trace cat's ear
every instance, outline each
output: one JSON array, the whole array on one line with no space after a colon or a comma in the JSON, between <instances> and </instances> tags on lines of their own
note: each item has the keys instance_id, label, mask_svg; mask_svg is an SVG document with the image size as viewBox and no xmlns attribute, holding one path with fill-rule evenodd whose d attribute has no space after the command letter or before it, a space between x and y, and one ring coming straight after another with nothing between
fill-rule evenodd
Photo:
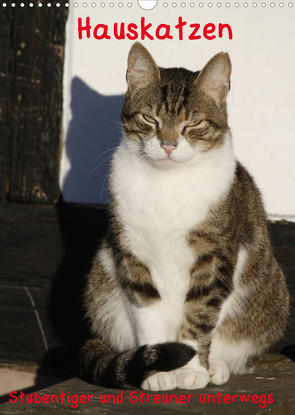
<instances>
[{"instance_id":1,"label":"cat's ear","mask_svg":"<svg viewBox=\"0 0 295 415\"><path fill-rule=\"evenodd\" d=\"M152 82L160 79L160 73L158 68L155 62L150 54L145 47L141 44L137 42L131 47L128 58L128 67L126 77L128 85L128 89L132 92L136 90L147 86Z\"/></svg>"},{"instance_id":2,"label":"cat's ear","mask_svg":"<svg viewBox=\"0 0 295 415\"><path fill-rule=\"evenodd\" d=\"M226 99L228 93L230 88L231 64L230 58L228 54L221 52L214 56L205 66L199 74L196 80L196 85L207 94L213 97L214 100L219 104Z\"/></svg>"}]
</instances>

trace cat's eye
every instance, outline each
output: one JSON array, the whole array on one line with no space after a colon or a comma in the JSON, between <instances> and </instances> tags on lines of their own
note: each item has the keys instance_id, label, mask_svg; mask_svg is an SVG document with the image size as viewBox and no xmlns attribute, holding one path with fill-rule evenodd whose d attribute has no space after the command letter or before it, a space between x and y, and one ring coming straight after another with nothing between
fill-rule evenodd
<instances>
[{"instance_id":1,"label":"cat's eye","mask_svg":"<svg viewBox=\"0 0 295 415\"><path fill-rule=\"evenodd\" d=\"M150 123L157 124L157 121L155 119L148 115L143 114L143 118Z\"/></svg>"},{"instance_id":2,"label":"cat's eye","mask_svg":"<svg viewBox=\"0 0 295 415\"><path fill-rule=\"evenodd\" d=\"M191 122L186 125L186 127L193 127L198 125L202 123L204 120L200 120L202 121L195 122Z\"/></svg>"},{"instance_id":3,"label":"cat's eye","mask_svg":"<svg viewBox=\"0 0 295 415\"><path fill-rule=\"evenodd\" d=\"M200 129L203 128L211 121L204 119L199 121L194 121L190 122L184 126L182 133L183 133L187 130L186 129L193 127L198 128Z\"/></svg>"}]
</instances>

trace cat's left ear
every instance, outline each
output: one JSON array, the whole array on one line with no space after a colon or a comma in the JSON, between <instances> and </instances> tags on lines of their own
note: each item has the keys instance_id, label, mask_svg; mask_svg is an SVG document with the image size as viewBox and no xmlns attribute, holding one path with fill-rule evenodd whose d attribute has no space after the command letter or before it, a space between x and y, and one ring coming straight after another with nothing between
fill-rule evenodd
<instances>
[{"instance_id":1,"label":"cat's left ear","mask_svg":"<svg viewBox=\"0 0 295 415\"><path fill-rule=\"evenodd\" d=\"M132 91L148 86L151 82L160 80L160 73L158 68L154 60L148 51L143 45L137 42L131 47L128 58L128 67L126 75L129 90Z\"/></svg>"},{"instance_id":2,"label":"cat's left ear","mask_svg":"<svg viewBox=\"0 0 295 415\"><path fill-rule=\"evenodd\" d=\"M230 88L231 64L230 58L228 54L221 52L214 56L205 66L199 74L196 80L196 85L207 94L211 96L216 102L218 104L222 103L226 98Z\"/></svg>"}]
</instances>

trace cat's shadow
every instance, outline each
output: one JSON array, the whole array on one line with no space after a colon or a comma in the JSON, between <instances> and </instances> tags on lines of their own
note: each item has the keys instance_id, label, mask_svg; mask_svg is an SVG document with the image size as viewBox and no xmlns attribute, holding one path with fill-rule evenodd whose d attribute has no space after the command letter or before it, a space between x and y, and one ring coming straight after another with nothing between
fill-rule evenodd
<instances>
[{"instance_id":1,"label":"cat's shadow","mask_svg":"<svg viewBox=\"0 0 295 415\"><path fill-rule=\"evenodd\" d=\"M92 203L105 205L98 209L90 209L84 205L80 206L64 203L57 203L56 209L63 246L63 258L57 272L52 281L48 303L48 311L51 328L54 334L48 352L42 361L39 373L51 367L57 367L57 374L67 377L77 375L76 367L77 353L83 342L89 335L83 316L82 301L83 289L85 285L85 278L90 269L92 260L100 240L104 237L108 224L106 205L108 198L107 187L108 189L107 177L109 172L110 160L114 150L119 144L121 135L120 122L120 117L123 101L123 95L105 96L95 91L77 77L72 80L71 91L71 106L72 116L66 138L64 150L70 165L62 187L63 199L67 202Z\"/></svg>"},{"instance_id":2,"label":"cat's shadow","mask_svg":"<svg viewBox=\"0 0 295 415\"><path fill-rule=\"evenodd\" d=\"M109 170L111 157L114 150L119 145L121 134L120 119L120 115L124 99L123 95L115 95L109 96L103 95L92 89L83 81L76 76L72 81L71 90L71 104L72 118L70 122L65 141L65 154L70 164L70 168L66 175L62 185L62 192L64 200L70 202L104 204L108 202L107 177Z\"/></svg>"}]
</instances>

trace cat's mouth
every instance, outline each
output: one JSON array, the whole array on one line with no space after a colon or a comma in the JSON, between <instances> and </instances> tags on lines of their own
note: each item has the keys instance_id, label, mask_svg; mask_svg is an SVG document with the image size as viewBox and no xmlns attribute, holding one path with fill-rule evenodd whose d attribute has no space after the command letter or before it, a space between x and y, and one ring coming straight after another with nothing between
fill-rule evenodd
<instances>
[{"instance_id":1,"label":"cat's mouth","mask_svg":"<svg viewBox=\"0 0 295 415\"><path fill-rule=\"evenodd\" d=\"M161 167L171 167L184 164L190 160L190 157L181 156L173 155L161 156L163 155L153 155L146 153L145 152L145 157L148 161L150 163L156 166Z\"/></svg>"},{"instance_id":2,"label":"cat's mouth","mask_svg":"<svg viewBox=\"0 0 295 415\"><path fill-rule=\"evenodd\" d=\"M166 167L176 165L180 165L188 161L193 157L195 153L187 141L181 137L176 144L172 143L160 142L157 137L153 137L153 138L144 143L141 147L141 151L148 160L154 165Z\"/></svg>"},{"instance_id":3,"label":"cat's mouth","mask_svg":"<svg viewBox=\"0 0 295 415\"><path fill-rule=\"evenodd\" d=\"M160 158L153 158L149 157L149 158L151 161L153 163L158 166L171 166L182 163L182 161L175 160L175 159L170 156L166 156L168 157Z\"/></svg>"},{"instance_id":4,"label":"cat's mouth","mask_svg":"<svg viewBox=\"0 0 295 415\"><path fill-rule=\"evenodd\" d=\"M143 149L142 153L144 157L147 160L151 163L157 165L171 165L179 163L179 161L175 159L176 158L171 155L167 155L157 154L153 154L153 152L146 151L146 149Z\"/></svg>"},{"instance_id":5,"label":"cat's mouth","mask_svg":"<svg viewBox=\"0 0 295 415\"><path fill-rule=\"evenodd\" d=\"M165 164L169 165L173 164L178 163L170 157L169 156L163 159L158 160L159 163L165 165L167 165Z\"/></svg>"}]
</instances>

